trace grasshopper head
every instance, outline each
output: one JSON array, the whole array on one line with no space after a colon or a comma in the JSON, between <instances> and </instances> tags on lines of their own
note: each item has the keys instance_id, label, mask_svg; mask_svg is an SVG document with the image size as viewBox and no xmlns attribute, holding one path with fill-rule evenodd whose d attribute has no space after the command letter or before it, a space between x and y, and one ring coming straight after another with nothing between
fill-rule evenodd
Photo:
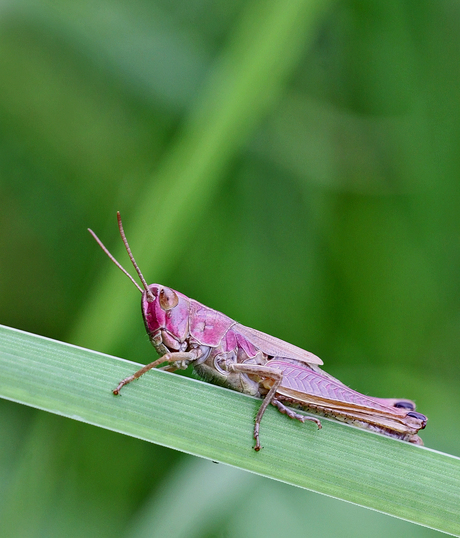
<instances>
[{"instance_id":1,"label":"grasshopper head","mask_svg":"<svg viewBox=\"0 0 460 538\"><path fill-rule=\"evenodd\" d=\"M157 284L152 284L143 292L142 299L142 312L147 333L151 338L159 332L164 332L178 342L182 342L187 338L189 330L188 323L189 318L190 302L184 295L170 288Z\"/></svg>"},{"instance_id":2,"label":"grasshopper head","mask_svg":"<svg viewBox=\"0 0 460 538\"><path fill-rule=\"evenodd\" d=\"M157 284L148 285L134 258L125 235L120 215L117 211L117 218L120 233L127 252L134 267L142 283L142 288L135 280L110 253L93 231L88 230L106 254L114 263L134 284L142 294L142 311L146 329L152 343L157 342L160 336L162 342L172 344L173 349L176 344L182 344L188 336L189 332L188 324L190 307L190 300L182 294L164 286Z\"/></svg>"}]
</instances>

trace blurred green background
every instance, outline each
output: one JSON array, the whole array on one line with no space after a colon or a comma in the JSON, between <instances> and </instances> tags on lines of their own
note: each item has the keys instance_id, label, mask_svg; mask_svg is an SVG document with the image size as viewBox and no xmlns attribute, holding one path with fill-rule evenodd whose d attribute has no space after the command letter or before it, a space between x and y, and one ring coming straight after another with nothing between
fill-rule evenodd
<instances>
[{"instance_id":1,"label":"blurred green background","mask_svg":"<svg viewBox=\"0 0 460 538\"><path fill-rule=\"evenodd\" d=\"M131 271L117 232L115 212L120 209L133 251L148 280L164 283L244 323L310 350L323 358L326 370L357 390L375 396L412 398L430 421L422 436L428 447L460 456L458 379L460 375L460 187L460 2L371 1L313 2L186 0L103 0L63 2L6 0L0 4L0 323L146 363L156 356L143 331L138 292L102 253L85 229L91 227ZM197 537L272 536L435 536L433 531L259 477L5 401L0 401L0 515L3 536L176 536Z\"/></svg>"}]
</instances>

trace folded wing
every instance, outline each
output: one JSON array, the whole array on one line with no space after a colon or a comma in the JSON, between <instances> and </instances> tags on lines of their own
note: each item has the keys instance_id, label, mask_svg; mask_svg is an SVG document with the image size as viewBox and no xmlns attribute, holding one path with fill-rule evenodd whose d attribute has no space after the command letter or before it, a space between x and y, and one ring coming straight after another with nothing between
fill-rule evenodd
<instances>
[{"instance_id":1,"label":"folded wing","mask_svg":"<svg viewBox=\"0 0 460 538\"><path fill-rule=\"evenodd\" d=\"M238 332L242 335L257 348L270 357L281 357L293 359L309 364L323 365L323 361L315 355L303 349L277 338L257 330L238 324L233 327L234 331Z\"/></svg>"}]
</instances>

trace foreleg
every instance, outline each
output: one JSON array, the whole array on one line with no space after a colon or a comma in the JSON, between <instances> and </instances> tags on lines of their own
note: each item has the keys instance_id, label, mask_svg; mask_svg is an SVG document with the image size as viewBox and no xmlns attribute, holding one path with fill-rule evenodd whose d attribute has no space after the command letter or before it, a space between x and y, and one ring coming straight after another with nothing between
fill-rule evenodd
<instances>
[{"instance_id":1,"label":"foreleg","mask_svg":"<svg viewBox=\"0 0 460 538\"><path fill-rule=\"evenodd\" d=\"M140 377L148 371L164 363L170 363L172 366L166 366L165 369L169 370L170 368L174 370L178 368L183 367L189 363L195 361L202 355L202 351L199 348L191 350L190 352L171 352L164 355L158 359L140 369L132 375L122 380L114 390L112 391L114 395L118 395L122 387ZM184 363L181 366L180 363Z\"/></svg>"}]
</instances>

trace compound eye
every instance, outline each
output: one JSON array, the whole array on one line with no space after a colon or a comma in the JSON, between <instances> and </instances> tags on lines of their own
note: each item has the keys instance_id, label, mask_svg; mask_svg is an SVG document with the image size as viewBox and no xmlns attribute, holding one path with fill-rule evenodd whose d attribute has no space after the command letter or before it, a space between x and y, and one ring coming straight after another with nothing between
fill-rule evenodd
<instances>
[{"instance_id":1,"label":"compound eye","mask_svg":"<svg viewBox=\"0 0 460 538\"><path fill-rule=\"evenodd\" d=\"M178 296L172 289L168 288L162 288L159 293L159 300L161 308L165 311L171 310L178 304L179 300Z\"/></svg>"}]
</instances>

